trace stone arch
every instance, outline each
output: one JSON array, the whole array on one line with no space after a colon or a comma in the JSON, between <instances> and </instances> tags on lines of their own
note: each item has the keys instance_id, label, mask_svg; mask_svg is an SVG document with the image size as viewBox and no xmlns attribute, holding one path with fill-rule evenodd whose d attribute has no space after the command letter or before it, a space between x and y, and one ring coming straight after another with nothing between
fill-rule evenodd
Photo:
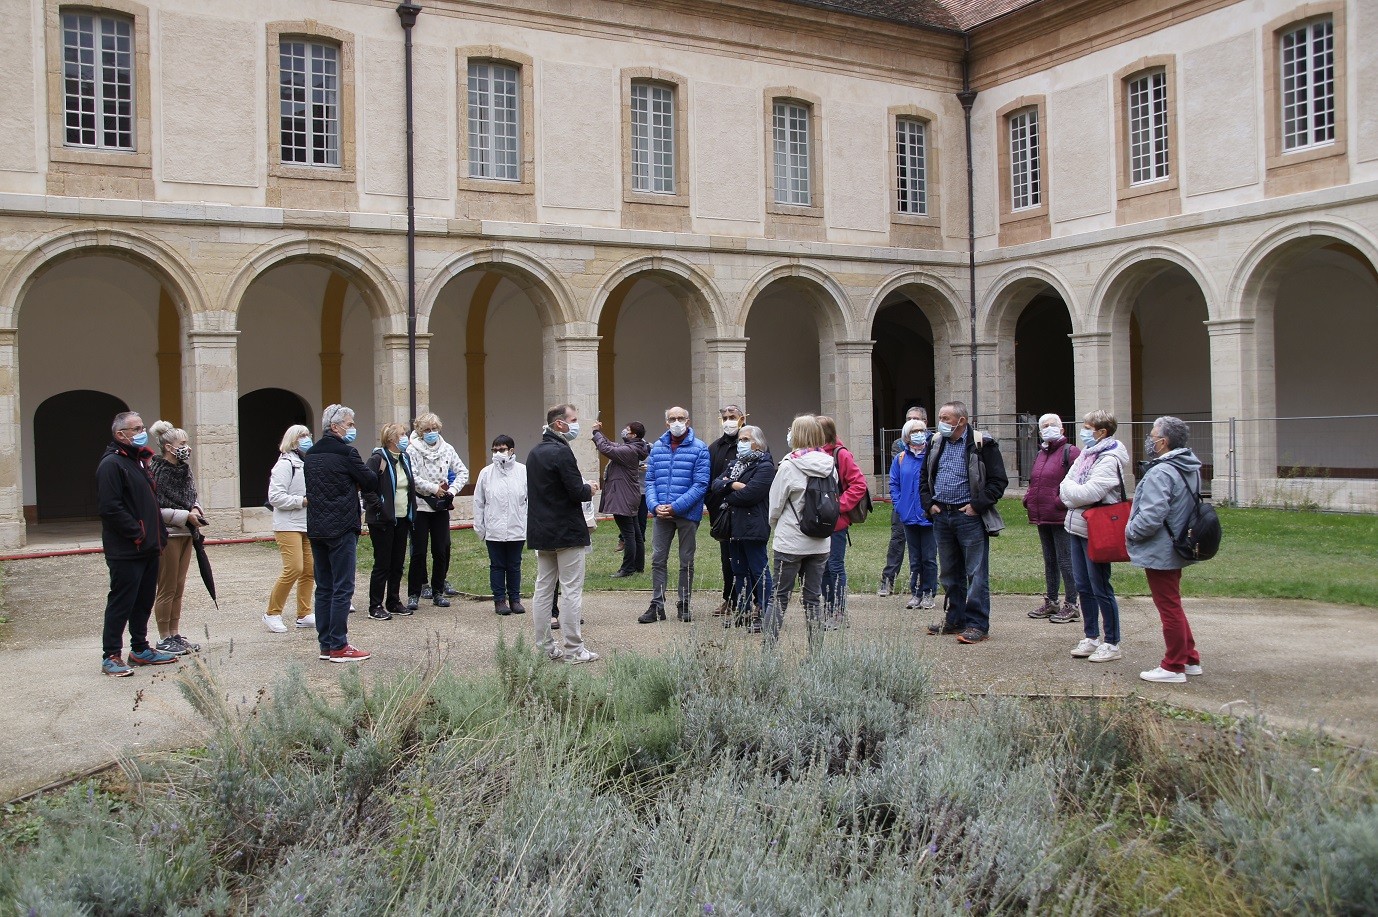
<instances>
[{"instance_id":1,"label":"stone arch","mask_svg":"<svg viewBox=\"0 0 1378 917\"><path fill-rule=\"evenodd\" d=\"M680 259L663 255L652 255L629 259L619 264L599 282L591 297L591 311L587 319L590 325L597 327L608 304L609 297L626 281L643 276L663 278L668 281L667 286L685 308L686 315L691 325L702 329L707 336L721 336L726 315L725 303L716 286L706 274L694 265Z\"/></svg>"},{"instance_id":2,"label":"stone arch","mask_svg":"<svg viewBox=\"0 0 1378 917\"><path fill-rule=\"evenodd\" d=\"M922 293L922 298L909 295L936 331L942 325L948 340L958 340L965 323L962 298L946 279L926 271L901 270L890 275L884 280L870 300L863 315L861 324L868 329L873 326L877 314L891 294L909 291Z\"/></svg>"},{"instance_id":3,"label":"stone arch","mask_svg":"<svg viewBox=\"0 0 1378 917\"><path fill-rule=\"evenodd\" d=\"M1210 274L1195 256L1179 247L1162 243L1157 243L1131 249L1121 254L1102 271L1090 298L1086 331L1113 332L1114 321L1123 315L1140 291L1162 271L1170 266L1175 266L1186 272L1195 282L1207 303L1209 319L1220 318L1221 303Z\"/></svg>"},{"instance_id":4,"label":"stone arch","mask_svg":"<svg viewBox=\"0 0 1378 917\"><path fill-rule=\"evenodd\" d=\"M978 312L978 329L982 341L997 341L1007 335L1012 338L1015 326L1027 295L1041 286L1049 287L1062 299L1072 319L1074 332L1079 330L1078 321L1082 316L1079 305L1071 293L1071 284L1056 271L1042 266L1024 265L1012 269L999 276L990 286ZM1021 303L1016 309L1014 303Z\"/></svg>"},{"instance_id":5,"label":"stone arch","mask_svg":"<svg viewBox=\"0 0 1378 917\"><path fill-rule=\"evenodd\" d=\"M384 268L368 254L352 246L329 239L303 238L268 246L251 255L235 273L223 305L235 322L246 294L253 282L274 268L284 264L303 261L319 264L341 274L357 288L374 321L382 323L389 333L406 333L406 309L398 307L405 301L404 292Z\"/></svg>"},{"instance_id":6,"label":"stone arch","mask_svg":"<svg viewBox=\"0 0 1378 917\"><path fill-rule=\"evenodd\" d=\"M1346 243L1363 255L1371 265L1378 266L1378 245L1371 234L1357 224L1332 218L1324 220L1309 219L1287 224L1269 231L1252 244L1241 259L1231 279L1226 301L1227 317L1243 319L1258 318L1257 307L1260 303L1271 304L1281 272L1293 258L1334 242Z\"/></svg>"},{"instance_id":7,"label":"stone arch","mask_svg":"<svg viewBox=\"0 0 1378 917\"><path fill-rule=\"evenodd\" d=\"M815 317L820 323L820 332L825 324L833 339L846 340L853 338L853 319L850 299L840 283L827 272L807 264L790 263L771 267L758 274L748 286L738 306L735 324L738 329L745 329L750 312L762 293L771 285L782 280L794 281L798 287L808 292L815 309Z\"/></svg>"},{"instance_id":8,"label":"stone arch","mask_svg":"<svg viewBox=\"0 0 1378 917\"><path fill-rule=\"evenodd\" d=\"M419 334L427 330L436 301L449 282L461 274L474 269L489 270L511 281L527 295L535 305L545 327L561 326L576 321L580 310L575 307L575 298L559 275L538 259L522 251L500 246L458 253L433 271L420 286L417 295L417 329Z\"/></svg>"}]
</instances>

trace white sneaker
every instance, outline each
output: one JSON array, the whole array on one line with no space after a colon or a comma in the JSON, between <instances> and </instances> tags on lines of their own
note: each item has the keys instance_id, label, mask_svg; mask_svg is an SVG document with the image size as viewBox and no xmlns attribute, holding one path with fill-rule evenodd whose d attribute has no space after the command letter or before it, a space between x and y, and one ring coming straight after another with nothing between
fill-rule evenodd
<instances>
[{"instance_id":1,"label":"white sneaker","mask_svg":"<svg viewBox=\"0 0 1378 917\"><path fill-rule=\"evenodd\" d=\"M557 646L551 646L543 650L543 651L549 661L559 661L563 660L565 655L562 649Z\"/></svg>"},{"instance_id":2,"label":"white sneaker","mask_svg":"<svg viewBox=\"0 0 1378 917\"><path fill-rule=\"evenodd\" d=\"M919 607L922 609L931 609L935 608L935 596L933 592L925 592L921 594Z\"/></svg>"},{"instance_id":3,"label":"white sneaker","mask_svg":"<svg viewBox=\"0 0 1378 917\"><path fill-rule=\"evenodd\" d=\"M1199 664L1188 664L1185 668L1185 674L1189 676L1200 676L1204 674L1202 666Z\"/></svg>"},{"instance_id":4,"label":"white sneaker","mask_svg":"<svg viewBox=\"0 0 1378 917\"><path fill-rule=\"evenodd\" d=\"M1101 646L1102 642L1099 638L1083 638L1071 652L1071 656L1077 658L1083 658L1091 656Z\"/></svg>"},{"instance_id":5,"label":"white sneaker","mask_svg":"<svg viewBox=\"0 0 1378 917\"><path fill-rule=\"evenodd\" d=\"M877 593L877 597L886 597L891 595L892 587L888 581L882 581L879 586Z\"/></svg>"},{"instance_id":6,"label":"white sneaker","mask_svg":"<svg viewBox=\"0 0 1378 917\"><path fill-rule=\"evenodd\" d=\"M1161 667L1157 667L1152 670L1141 672L1139 677L1143 680L1151 682L1180 684L1186 682L1187 678L1186 674L1173 672L1166 670Z\"/></svg>"},{"instance_id":7,"label":"white sneaker","mask_svg":"<svg viewBox=\"0 0 1378 917\"><path fill-rule=\"evenodd\" d=\"M287 633L287 628L282 622L280 615L269 615L265 613L262 616L262 620L267 629L271 632L276 633Z\"/></svg>"},{"instance_id":8,"label":"white sneaker","mask_svg":"<svg viewBox=\"0 0 1378 917\"><path fill-rule=\"evenodd\" d=\"M1090 656L1088 661L1095 663L1105 662L1122 659L1122 655L1118 645L1103 642Z\"/></svg>"},{"instance_id":9,"label":"white sneaker","mask_svg":"<svg viewBox=\"0 0 1378 917\"><path fill-rule=\"evenodd\" d=\"M581 647L576 650L565 654L565 658L568 663L572 665L596 661L600 658L600 655L587 649L586 647Z\"/></svg>"},{"instance_id":10,"label":"white sneaker","mask_svg":"<svg viewBox=\"0 0 1378 917\"><path fill-rule=\"evenodd\" d=\"M295 627L304 629L307 628L315 628L315 619L314 614L309 614L302 617L298 617L295 622Z\"/></svg>"}]
</instances>

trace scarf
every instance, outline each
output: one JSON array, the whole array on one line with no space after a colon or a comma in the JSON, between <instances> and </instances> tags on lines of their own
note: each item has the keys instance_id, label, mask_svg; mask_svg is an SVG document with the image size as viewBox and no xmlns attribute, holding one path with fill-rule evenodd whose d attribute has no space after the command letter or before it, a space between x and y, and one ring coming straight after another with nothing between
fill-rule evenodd
<instances>
[{"instance_id":1,"label":"scarf","mask_svg":"<svg viewBox=\"0 0 1378 917\"><path fill-rule=\"evenodd\" d=\"M745 471L764 457L762 452L752 450L741 455L733 462L725 476L728 481L737 481Z\"/></svg>"},{"instance_id":2,"label":"scarf","mask_svg":"<svg viewBox=\"0 0 1378 917\"><path fill-rule=\"evenodd\" d=\"M1082 484L1086 482L1097 459L1103 454L1113 450L1119 443L1112 436L1108 436L1089 449L1084 449L1074 463L1070 472L1077 483Z\"/></svg>"},{"instance_id":3,"label":"scarf","mask_svg":"<svg viewBox=\"0 0 1378 917\"><path fill-rule=\"evenodd\" d=\"M160 507L181 510L190 510L199 500L189 464L185 462L175 464L155 455L152 460L152 475Z\"/></svg>"}]
</instances>

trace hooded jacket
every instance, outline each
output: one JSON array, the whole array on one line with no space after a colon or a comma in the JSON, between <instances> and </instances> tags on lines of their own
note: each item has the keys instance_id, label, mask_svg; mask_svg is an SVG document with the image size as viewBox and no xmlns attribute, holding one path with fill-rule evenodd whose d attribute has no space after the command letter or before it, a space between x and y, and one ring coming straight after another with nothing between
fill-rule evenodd
<instances>
[{"instance_id":1,"label":"hooded jacket","mask_svg":"<svg viewBox=\"0 0 1378 917\"><path fill-rule=\"evenodd\" d=\"M1081 452L1079 447L1069 445L1064 436L1054 440L1040 443L1035 459L1027 490L1022 502L1028 513L1030 525L1065 525L1067 508L1060 499L1060 484Z\"/></svg>"},{"instance_id":2,"label":"hooded jacket","mask_svg":"<svg viewBox=\"0 0 1378 917\"><path fill-rule=\"evenodd\" d=\"M303 458L297 449L281 454L270 472L268 499L273 511L273 531L306 533L307 528L306 489Z\"/></svg>"},{"instance_id":3,"label":"hooded jacket","mask_svg":"<svg viewBox=\"0 0 1378 917\"><path fill-rule=\"evenodd\" d=\"M167 542L167 533L154 487L150 465L153 454L148 448L112 442L107 446L96 472L100 516L102 521L102 540L105 556L114 560L143 559L160 554Z\"/></svg>"},{"instance_id":4,"label":"hooded jacket","mask_svg":"<svg viewBox=\"0 0 1378 917\"><path fill-rule=\"evenodd\" d=\"M868 490L866 478L849 449L843 444L839 442L826 444L823 450L835 459L838 468L839 480L839 517L835 527L835 532L847 529L851 521L847 514L859 504Z\"/></svg>"},{"instance_id":5,"label":"hooded jacket","mask_svg":"<svg viewBox=\"0 0 1378 917\"><path fill-rule=\"evenodd\" d=\"M528 498L526 534L529 548L539 551L558 551L573 547L586 547L592 542L581 504L592 499L591 486L584 481L571 448L566 440L558 434L547 430L529 453L526 464Z\"/></svg>"},{"instance_id":6,"label":"hooded jacket","mask_svg":"<svg viewBox=\"0 0 1378 917\"><path fill-rule=\"evenodd\" d=\"M426 445L423 436L413 430L409 435L408 455L414 474L415 491L420 495L434 497L439 492L440 484L448 480L449 473L454 472L455 478L449 487L450 494L457 494L468 483L468 470L458 456L456 451L441 435L434 446ZM435 512L429 504L422 500L416 506L417 512Z\"/></svg>"},{"instance_id":7,"label":"hooded jacket","mask_svg":"<svg viewBox=\"0 0 1378 917\"><path fill-rule=\"evenodd\" d=\"M640 466L650 452L650 444L640 437L630 442L613 442L600 431L596 431L591 435L598 453L610 459L605 472L600 504L600 512L614 515L631 516L639 514L641 501Z\"/></svg>"},{"instance_id":8,"label":"hooded jacket","mask_svg":"<svg viewBox=\"0 0 1378 917\"><path fill-rule=\"evenodd\" d=\"M1180 556L1173 547L1172 533L1180 533L1186 525L1195 504L1194 495L1200 492L1202 463L1188 447L1170 451L1149 463L1134 492L1134 500L1126 530L1126 543L1131 562L1139 567L1158 570L1180 569L1197 561Z\"/></svg>"},{"instance_id":9,"label":"hooded jacket","mask_svg":"<svg viewBox=\"0 0 1378 917\"><path fill-rule=\"evenodd\" d=\"M514 459L506 463L493 462L480 470L473 494L473 528L481 541L506 542L518 542L526 539L528 514L528 468Z\"/></svg>"},{"instance_id":10,"label":"hooded jacket","mask_svg":"<svg viewBox=\"0 0 1378 917\"><path fill-rule=\"evenodd\" d=\"M1130 498L1127 491L1128 483L1129 455L1123 444L1113 438L1107 437L1094 447L1084 450L1061 483L1059 489L1060 500L1068 507L1064 524L1069 533L1084 538L1089 535L1084 515L1085 508L1102 504L1113 504ZM1126 491L1121 490L1121 480L1125 480Z\"/></svg>"},{"instance_id":11,"label":"hooded jacket","mask_svg":"<svg viewBox=\"0 0 1378 917\"><path fill-rule=\"evenodd\" d=\"M732 511L730 531L733 540L765 542L770 536L770 525L767 517L769 496L776 472L773 456L767 451L755 454L758 458L746 465L735 479L729 476L737 460L727 466L723 474L714 479L709 491L708 506L720 509L724 502ZM736 481L746 485L740 489L731 488Z\"/></svg>"},{"instance_id":12,"label":"hooded jacket","mask_svg":"<svg viewBox=\"0 0 1378 917\"><path fill-rule=\"evenodd\" d=\"M314 539L333 539L349 534L360 534L360 492L376 491L379 476L366 467L357 450L332 432L326 432L315 443L304 459L304 472L307 497L307 537Z\"/></svg>"},{"instance_id":13,"label":"hooded jacket","mask_svg":"<svg viewBox=\"0 0 1378 917\"><path fill-rule=\"evenodd\" d=\"M889 482L889 490L894 509L904 525L932 526L925 510L921 494L923 474L928 452L926 447L924 452L916 456L910 449L904 449L892 459Z\"/></svg>"},{"instance_id":14,"label":"hooded jacket","mask_svg":"<svg viewBox=\"0 0 1378 917\"><path fill-rule=\"evenodd\" d=\"M697 522L702 518L704 501L710 480L711 460L707 446L697 438L691 426L686 432L683 441L676 447L672 447L672 437L668 429L652 446L647 462L645 502L652 514L657 506L666 504L671 506L674 517Z\"/></svg>"},{"instance_id":15,"label":"hooded jacket","mask_svg":"<svg viewBox=\"0 0 1378 917\"><path fill-rule=\"evenodd\" d=\"M377 488L362 492L366 520L370 526L380 524L396 524L396 496L397 478L394 463L382 447L375 447L366 463L366 467L378 476ZM397 462L402 465L411 483L407 495L407 519L414 519L416 512L419 508L414 477L407 451L399 455Z\"/></svg>"},{"instance_id":16,"label":"hooded jacket","mask_svg":"<svg viewBox=\"0 0 1378 917\"><path fill-rule=\"evenodd\" d=\"M831 548L831 537L814 538L804 534L799 528L808 478L835 475L835 461L822 449L792 451L780 464L771 487L769 506L769 522L774 531L773 548L778 553L798 556L828 554Z\"/></svg>"}]
</instances>

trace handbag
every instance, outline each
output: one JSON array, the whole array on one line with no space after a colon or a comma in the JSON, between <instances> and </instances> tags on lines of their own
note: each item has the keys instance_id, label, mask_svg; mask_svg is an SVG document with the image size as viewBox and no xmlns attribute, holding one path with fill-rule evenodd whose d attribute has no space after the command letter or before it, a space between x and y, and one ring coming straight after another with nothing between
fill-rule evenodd
<instances>
[{"instance_id":1,"label":"handbag","mask_svg":"<svg viewBox=\"0 0 1378 917\"><path fill-rule=\"evenodd\" d=\"M1088 527L1087 544L1088 559L1096 563L1129 562L1125 533L1132 508L1132 501L1123 499L1117 503L1092 507L1085 510L1083 514ZM1128 496L1117 460L1116 471L1119 478L1122 497Z\"/></svg>"},{"instance_id":2,"label":"handbag","mask_svg":"<svg viewBox=\"0 0 1378 917\"><path fill-rule=\"evenodd\" d=\"M722 542L730 541L731 533L731 523L732 507L724 503L712 522L710 533L715 540Z\"/></svg>"}]
</instances>

